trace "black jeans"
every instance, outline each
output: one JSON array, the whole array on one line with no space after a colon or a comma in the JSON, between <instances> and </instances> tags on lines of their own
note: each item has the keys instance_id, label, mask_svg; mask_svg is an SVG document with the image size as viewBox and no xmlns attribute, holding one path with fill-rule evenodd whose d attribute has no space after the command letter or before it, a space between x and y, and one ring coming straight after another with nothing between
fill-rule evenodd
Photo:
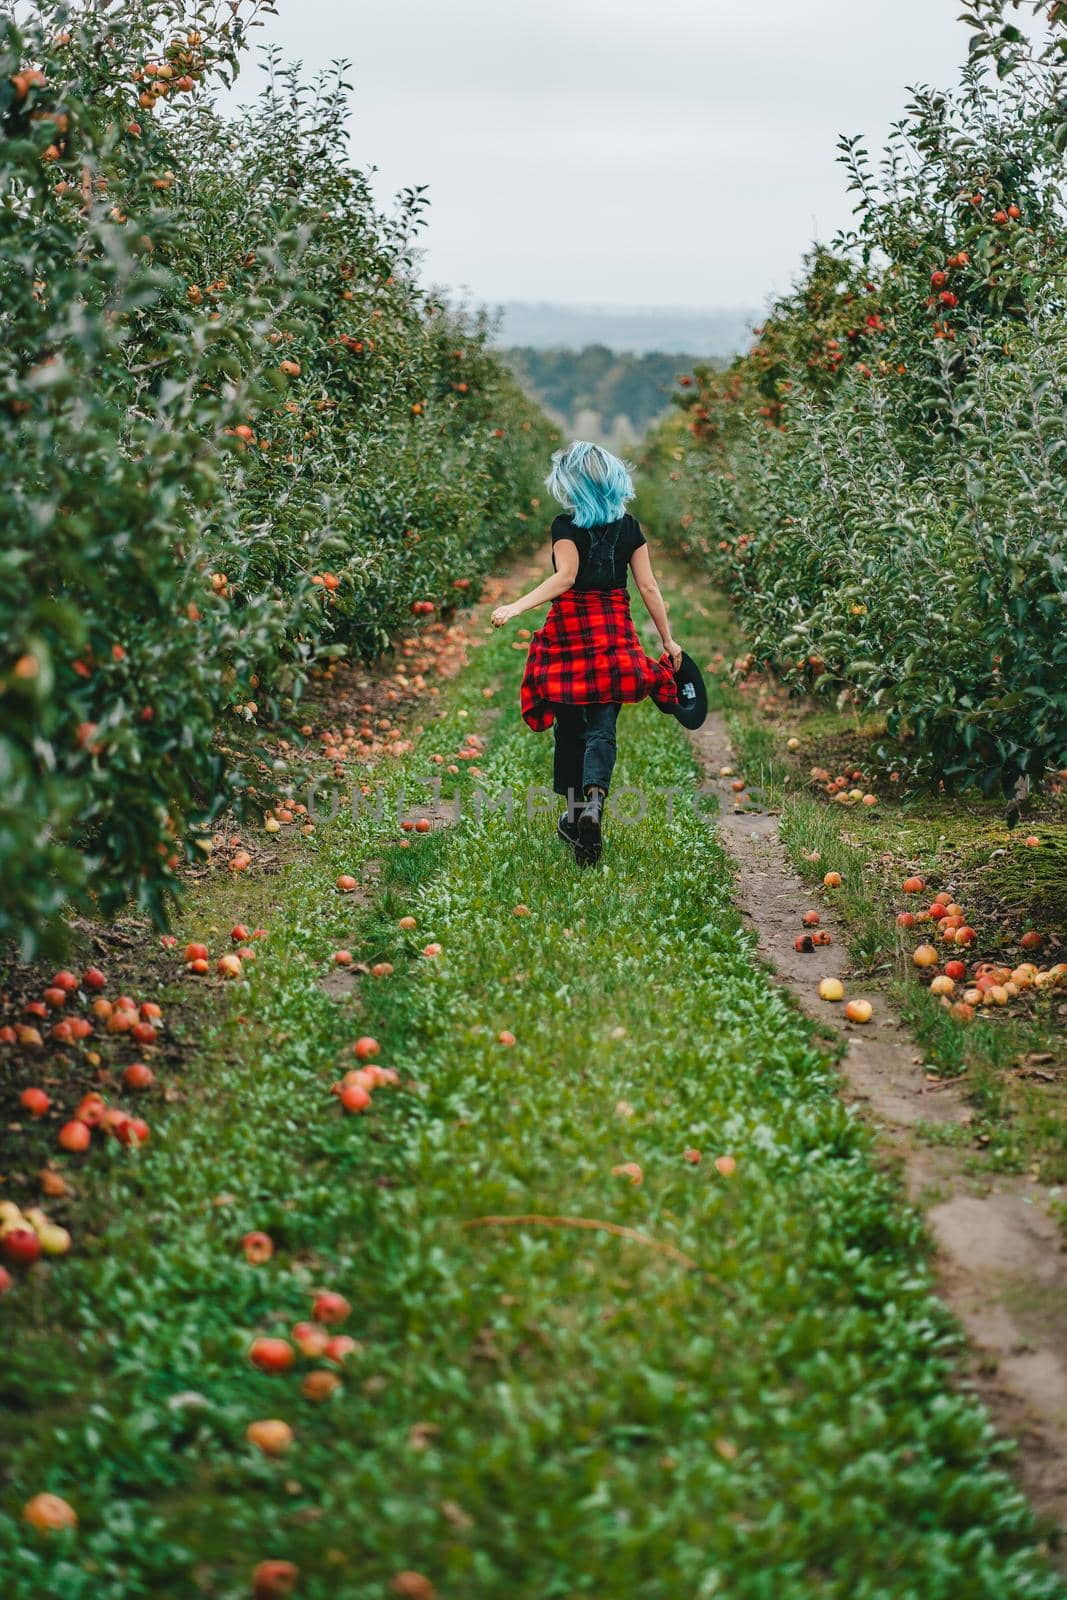
<instances>
[{"instance_id":1,"label":"black jeans","mask_svg":"<svg viewBox=\"0 0 1067 1600\"><path fill-rule=\"evenodd\" d=\"M554 706L554 791L572 802L582 797L589 788L595 786L608 791L616 759L616 724L622 703L611 702L600 704Z\"/></svg>"}]
</instances>

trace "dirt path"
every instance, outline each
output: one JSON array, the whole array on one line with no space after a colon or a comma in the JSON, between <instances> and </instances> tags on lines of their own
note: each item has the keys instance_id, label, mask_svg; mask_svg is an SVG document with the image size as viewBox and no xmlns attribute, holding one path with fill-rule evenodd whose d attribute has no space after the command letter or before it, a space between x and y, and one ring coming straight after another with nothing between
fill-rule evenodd
<instances>
[{"instance_id":1,"label":"dirt path","mask_svg":"<svg viewBox=\"0 0 1067 1600\"><path fill-rule=\"evenodd\" d=\"M972 1113L956 1087L927 1080L916 1045L881 995L846 984L849 997L871 999L876 1013L872 1025L853 1025L816 995L818 978L849 975L845 942L831 912L820 904L821 923L834 934L834 943L811 954L797 953L794 943L811 894L793 871L779 837L777 816L755 810L737 810L729 779L718 775L733 759L722 714L713 712L693 741L708 778L721 794L721 835L738 868L738 903L758 936L760 951L807 1013L840 1029L846 1049L843 1061L847 1097L864 1108L877 1123L884 1146L901 1164L910 1196L923 1207L937 1248L936 1267L940 1293L969 1334L971 1353L968 1377L986 1402L1001 1431L1019 1441L1019 1477L1035 1509L1067 1528L1067 1259L1062 1232L1032 1184L1009 1175L981 1181L968 1174L966 1150L920 1142L917 1123L967 1123Z\"/></svg>"}]
</instances>

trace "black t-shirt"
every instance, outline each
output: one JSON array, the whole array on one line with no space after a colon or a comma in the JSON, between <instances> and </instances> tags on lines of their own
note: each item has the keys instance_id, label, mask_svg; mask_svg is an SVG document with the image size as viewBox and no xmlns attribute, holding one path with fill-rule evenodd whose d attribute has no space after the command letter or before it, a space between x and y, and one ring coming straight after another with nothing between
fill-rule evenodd
<instances>
[{"instance_id":1,"label":"black t-shirt","mask_svg":"<svg viewBox=\"0 0 1067 1600\"><path fill-rule=\"evenodd\" d=\"M638 521L628 513L614 523L595 526L591 528L576 527L569 512L555 517L551 530L554 570L556 566L554 545L558 539L569 539L577 546L579 565L574 587L577 591L625 589L630 560L634 552L647 542Z\"/></svg>"}]
</instances>

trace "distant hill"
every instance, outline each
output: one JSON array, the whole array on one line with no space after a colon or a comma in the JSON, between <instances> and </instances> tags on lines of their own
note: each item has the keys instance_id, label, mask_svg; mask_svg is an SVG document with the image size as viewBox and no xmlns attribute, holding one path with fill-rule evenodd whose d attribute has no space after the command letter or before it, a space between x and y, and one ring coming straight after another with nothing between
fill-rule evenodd
<instances>
[{"instance_id":1,"label":"distant hill","mask_svg":"<svg viewBox=\"0 0 1067 1600\"><path fill-rule=\"evenodd\" d=\"M589 345L601 345L618 352L696 351L703 360L712 357L730 358L751 344L753 326L764 318L758 309L698 309L579 306L547 303L507 302L495 309L500 322L495 342L502 347L565 348L576 350Z\"/></svg>"},{"instance_id":2,"label":"distant hill","mask_svg":"<svg viewBox=\"0 0 1067 1600\"><path fill-rule=\"evenodd\" d=\"M602 344L591 344L579 350L538 348L531 346L505 348L502 353L524 389L538 400L571 437L591 438L617 450L627 450L641 439L651 422L670 406L670 394L679 375L691 371L695 360L710 358L656 351L641 354L619 353Z\"/></svg>"}]
</instances>

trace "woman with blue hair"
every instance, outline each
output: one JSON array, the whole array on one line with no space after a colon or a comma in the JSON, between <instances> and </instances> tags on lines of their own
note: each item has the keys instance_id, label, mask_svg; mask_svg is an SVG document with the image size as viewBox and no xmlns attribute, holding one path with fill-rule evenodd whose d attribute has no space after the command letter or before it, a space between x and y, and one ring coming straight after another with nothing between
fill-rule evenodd
<instances>
[{"instance_id":1,"label":"woman with blue hair","mask_svg":"<svg viewBox=\"0 0 1067 1600\"><path fill-rule=\"evenodd\" d=\"M565 509L551 525L553 575L520 599L496 608L491 621L497 627L550 600L548 619L531 641L521 692L522 718L536 731L555 728L554 790L568 801L557 827L562 838L573 846L578 865L593 865L601 855L603 813L616 758L616 723L621 706L650 696L664 711L675 708L678 696L675 675L683 654L674 640L641 527L625 508L635 493L627 465L598 445L578 440L554 455L545 487ZM630 614L627 580L631 569L665 651L656 662L641 649Z\"/></svg>"}]
</instances>

